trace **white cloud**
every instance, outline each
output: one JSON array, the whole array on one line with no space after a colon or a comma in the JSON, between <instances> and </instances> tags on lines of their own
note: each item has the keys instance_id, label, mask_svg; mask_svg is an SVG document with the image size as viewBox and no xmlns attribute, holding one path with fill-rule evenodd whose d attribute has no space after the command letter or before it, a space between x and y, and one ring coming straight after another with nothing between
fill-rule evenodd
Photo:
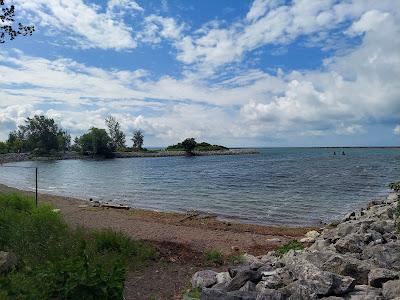
<instances>
[{"instance_id":1,"label":"white cloud","mask_svg":"<svg viewBox=\"0 0 400 300\"><path fill-rule=\"evenodd\" d=\"M352 26L346 31L350 34L355 35L363 33L367 31L374 30L378 30L379 32L380 28L379 25L383 22L384 22L387 17L389 17L389 13L385 13L375 10L371 10L362 15L360 19L352 24Z\"/></svg>"},{"instance_id":2,"label":"white cloud","mask_svg":"<svg viewBox=\"0 0 400 300\"><path fill-rule=\"evenodd\" d=\"M138 34L138 40L145 42L154 43L160 43L163 39L176 40L180 38L185 27L185 24L179 24L175 19L168 17L163 17L155 15L150 15L145 18L144 23L144 27L143 31Z\"/></svg>"},{"instance_id":3,"label":"white cloud","mask_svg":"<svg viewBox=\"0 0 400 300\"><path fill-rule=\"evenodd\" d=\"M48 32L58 37L62 36L70 41L73 41L78 47L87 48L118 49L116 50L135 48L137 44L132 36L132 29L128 26L120 19L116 19L109 13L101 13L98 6L85 4L83 0L33 0L29 1L19 0L14 0L18 5L21 12L40 27L47 28ZM133 8L135 6L133 1L111 0L109 4L111 9L119 8L123 5Z\"/></svg>"},{"instance_id":4,"label":"white cloud","mask_svg":"<svg viewBox=\"0 0 400 300\"><path fill-rule=\"evenodd\" d=\"M400 125L397 125L394 129L394 134L399 135L400 135Z\"/></svg>"},{"instance_id":5,"label":"white cloud","mask_svg":"<svg viewBox=\"0 0 400 300\"><path fill-rule=\"evenodd\" d=\"M136 2L132 0L109 0L108 4L107 5L107 12L112 15L116 14L119 15L123 15L130 11L144 11L144 9Z\"/></svg>"}]
</instances>

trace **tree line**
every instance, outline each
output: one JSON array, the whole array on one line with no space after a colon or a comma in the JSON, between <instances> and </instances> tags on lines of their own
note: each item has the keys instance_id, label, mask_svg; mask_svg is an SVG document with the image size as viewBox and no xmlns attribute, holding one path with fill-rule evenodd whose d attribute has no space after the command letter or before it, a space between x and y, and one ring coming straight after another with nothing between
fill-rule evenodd
<instances>
[{"instance_id":1,"label":"tree line","mask_svg":"<svg viewBox=\"0 0 400 300\"><path fill-rule=\"evenodd\" d=\"M83 135L75 138L73 144L71 141L71 135L57 124L54 119L41 115L36 115L33 117L29 117L25 120L25 124L20 126L15 130L10 132L7 141L0 143L0 153L14 153L29 152L38 155L42 155L55 154L60 152L75 151L85 155L103 155L107 157L111 156L114 151L125 151L129 150L138 151L146 151L143 147L144 137L143 132L139 129L134 131L132 139L133 144L131 148L126 147L126 137L115 117L110 116L105 119L105 124L107 129L92 127Z\"/></svg>"}]
</instances>

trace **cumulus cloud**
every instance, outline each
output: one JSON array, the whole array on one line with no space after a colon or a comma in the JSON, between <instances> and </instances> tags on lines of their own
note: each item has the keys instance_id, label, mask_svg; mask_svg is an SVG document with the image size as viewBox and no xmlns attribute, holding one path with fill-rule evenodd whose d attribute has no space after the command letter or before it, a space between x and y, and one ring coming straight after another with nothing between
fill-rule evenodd
<instances>
[{"instance_id":1,"label":"cumulus cloud","mask_svg":"<svg viewBox=\"0 0 400 300\"><path fill-rule=\"evenodd\" d=\"M397 125L394 129L394 133L397 135L400 135L400 125Z\"/></svg>"},{"instance_id":2,"label":"cumulus cloud","mask_svg":"<svg viewBox=\"0 0 400 300\"><path fill-rule=\"evenodd\" d=\"M29 1L21 0L13 0L17 4L22 14L41 27L48 29L48 33L59 36L63 36L74 42L78 47L87 48L118 49L116 50L135 48L137 43L132 36L132 29L124 23L122 19L118 18L114 18L111 12L122 7L141 10L135 1L119 0L110 0L109 5L109 11L105 13L100 12L100 8L98 6L86 4L83 0L33 0Z\"/></svg>"}]
</instances>

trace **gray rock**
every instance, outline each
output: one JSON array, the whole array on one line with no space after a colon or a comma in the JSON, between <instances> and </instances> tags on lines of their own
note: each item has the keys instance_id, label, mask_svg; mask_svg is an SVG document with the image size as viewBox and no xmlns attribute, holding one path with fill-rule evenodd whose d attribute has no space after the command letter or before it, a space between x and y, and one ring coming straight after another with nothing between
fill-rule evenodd
<instances>
[{"instance_id":1,"label":"gray rock","mask_svg":"<svg viewBox=\"0 0 400 300\"><path fill-rule=\"evenodd\" d=\"M238 273L237 274L227 285L226 290L229 291L239 290L247 281L250 281L256 284L261 280L261 275L259 272L250 270L246 270Z\"/></svg>"},{"instance_id":2,"label":"gray rock","mask_svg":"<svg viewBox=\"0 0 400 300\"><path fill-rule=\"evenodd\" d=\"M305 281L299 280L279 290L284 296L284 299L294 300L301 299L313 300L318 298L317 294L315 292L311 290L309 285L307 285Z\"/></svg>"},{"instance_id":3,"label":"gray rock","mask_svg":"<svg viewBox=\"0 0 400 300\"><path fill-rule=\"evenodd\" d=\"M203 289L202 292L200 300L256 300L257 296L257 292L253 292L237 291L227 292L219 290L211 289Z\"/></svg>"},{"instance_id":4,"label":"gray rock","mask_svg":"<svg viewBox=\"0 0 400 300\"><path fill-rule=\"evenodd\" d=\"M285 298L283 294L280 291L272 289L266 289L261 292L258 293L256 300L284 300Z\"/></svg>"},{"instance_id":5,"label":"gray rock","mask_svg":"<svg viewBox=\"0 0 400 300\"><path fill-rule=\"evenodd\" d=\"M386 300L387 299L393 299L397 297L400 297L400 280L394 280L386 282L383 284L382 293Z\"/></svg>"},{"instance_id":6,"label":"gray rock","mask_svg":"<svg viewBox=\"0 0 400 300\"><path fill-rule=\"evenodd\" d=\"M379 267L384 268L400 271L400 242L396 240L396 242L379 245L369 246L365 247L362 253L362 257L364 260L369 259L373 260Z\"/></svg>"},{"instance_id":7,"label":"gray rock","mask_svg":"<svg viewBox=\"0 0 400 300\"><path fill-rule=\"evenodd\" d=\"M339 239L335 244L336 251L343 254L349 252L356 253L360 253L363 251L364 241L363 243L364 236L359 234L355 234L353 233Z\"/></svg>"},{"instance_id":8,"label":"gray rock","mask_svg":"<svg viewBox=\"0 0 400 300\"><path fill-rule=\"evenodd\" d=\"M319 296L338 295L344 294L353 289L356 281L352 278L347 276L343 276L329 272L321 270L314 265L306 261L293 258L291 260L287 260L287 266L292 273L294 277L303 282L302 285L307 286L311 293Z\"/></svg>"},{"instance_id":9,"label":"gray rock","mask_svg":"<svg viewBox=\"0 0 400 300\"><path fill-rule=\"evenodd\" d=\"M349 276L355 279L355 284L368 284L368 275L370 271L374 266L367 261L361 261L355 258L348 256L337 254L333 255L322 264L321 269L326 271L345 276Z\"/></svg>"},{"instance_id":10,"label":"gray rock","mask_svg":"<svg viewBox=\"0 0 400 300\"><path fill-rule=\"evenodd\" d=\"M238 290L243 291L256 291L256 286L253 282L249 281L247 282Z\"/></svg>"},{"instance_id":11,"label":"gray rock","mask_svg":"<svg viewBox=\"0 0 400 300\"><path fill-rule=\"evenodd\" d=\"M231 281L232 279L230 275L229 276L229 272L219 272L221 273L217 273L216 278L216 280L217 284L222 283L227 283Z\"/></svg>"},{"instance_id":12,"label":"gray rock","mask_svg":"<svg viewBox=\"0 0 400 300\"><path fill-rule=\"evenodd\" d=\"M200 288L206 287L210 287L216 283L217 283L217 272L210 270L206 270L202 271L199 271L194 274L191 280L192 287L195 288L199 287Z\"/></svg>"},{"instance_id":13,"label":"gray rock","mask_svg":"<svg viewBox=\"0 0 400 300\"><path fill-rule=\"evenodd\" d=\"M376 269L372 269L368 275L368 281L369 285L374 287L381 288L383 283L384 283L391 280L398 279L399 277L398 273L387 269L381 268L374 268Z\"/></svg>"},{"instance_id":14,"label":"gray rock","mask_svg":"<svg viewBox=\"0 0 400 300\"><path fill-rule=\"evenodd\" d=\"M381 295L381 289L374 288L366 285L359 285L355 286L354 290L345 295L344 299L349 300L382 300L383 298Z\"/></svg>"},{"instance_id":15,"label":"gray rock","mask_svg":"<svg viewBox=\"0 0 400 300\"><path fill-rule=\"evenodd\" d=\"M231 278L234 278L239 272L251 270L249 265L245 266L236 266L228 268L229 276L230 274Z\"/></svg>"},{"instance_id":16,"label":"gray rock","mask_svg":"<svg viewBox=\"0 0 400 300\"><path fill-rule=\"evenodd\" d=\"M0 251L0 274L4 274L9 272L14 268L15 268L18 262L18 259L15 254L8 252Z\"/></svg>"}]
</instances>

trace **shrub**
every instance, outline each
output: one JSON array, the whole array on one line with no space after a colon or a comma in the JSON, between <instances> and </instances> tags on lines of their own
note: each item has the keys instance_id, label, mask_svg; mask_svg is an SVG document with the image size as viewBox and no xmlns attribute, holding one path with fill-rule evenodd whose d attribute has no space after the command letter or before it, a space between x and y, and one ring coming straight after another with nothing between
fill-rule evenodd
<instances>
[{"instance_id":1,"label":"shrub","mask_svg":"<svg viewBox=\"0 0 400 300\"><path fill-rule=\"evenodd\" d=\"M223 264L223 257L220 251L215 249L212 249L212 250L205 252L204 255L205 261L212 264L219 265Z\"/></svg>"},{"instance_id":2,"label":"shrub","mask_svg":"<svg viewBox=\"0 0 400 300\"><path fill-rule=\"evenodd\" d=\"M233 265L235 265L243 263L245 260L244 255L243 257L243 253L233 253L235 254L231 254L228 259L230 264Z\"/></svg>"},{"instance_id":3,"label":"shrub","mask_svg":"<svg viewBox=\"0 0 400 300\"><path fill-rule=\"evenodd\" d=\"M393 182L395 183L391 183L389 186L390 188L396 192L400 192L400 182Z\"/></svg>"},{"instance_id":4,"label":"shrub","mask_svg":"<svg viewBox=\"0 0 400 300\"><path fill-rule=\"evenodd\" d=\"M301 243L296 240L293 240L280 247L276 250L276 253L281 256L285 254L291 250L303 250L304 248L304 247Z\"/></svg>"},{"instance_id":5,"label":"shrub","mask_svg":"<svg viewBox=\"0 0 400 300\"><path fill-rule=\"evenodd\" d=\"M42 205L36 208L33 199L16 194L0 195L0 249L15 253L19 259L18 265L12 272L0 276L0 299L122 299L123 286L128 262L140 262L154 257L155 250L130 239L127 235L107 229L92 232L81 228L71 230L66 224L61 216L49 205Z\"/></svg>"}]
</instances>

